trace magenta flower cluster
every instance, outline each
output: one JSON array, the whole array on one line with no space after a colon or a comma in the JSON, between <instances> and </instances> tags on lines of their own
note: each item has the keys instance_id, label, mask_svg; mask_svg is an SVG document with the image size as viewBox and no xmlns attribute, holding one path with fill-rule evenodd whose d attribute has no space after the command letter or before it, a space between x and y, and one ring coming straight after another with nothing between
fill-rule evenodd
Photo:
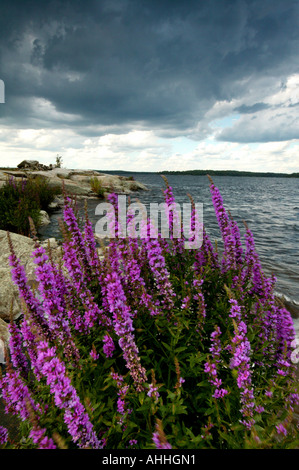
<instances>
[{"instance_id":1,"label":"magenta flower cluster","mask_svg":"<svg viewBox=\"0 0 299 470\"><path fill-rule=\"evenodd\" d=\"M211 346L209 350L211 354L211 359L206 362L204 367L204 371L209 375L209 381L213 387L214 391L212 396L217 399L223 398L229 391L222 387L222 380L218 377L217 368L218 365L221 361L220 357L221 349L221 340L220 342L221 330L217 325L211 335Z\"/></svg>"},{"instance_id":2,"label":"magenta flower cluster","mask_svg":"<svg viewBox=\"0 0 299 470\"><path fill-rule=\"evenodd\" d=\"M221 446L229 428L229 436L239 432L248 445L250 439L260 443L258 421L267 420L272 404L280 400L288 413L292 413L299 401L297 390L293 385L295 369L292 360L292 345L296 336L291 315L277 300L274 294L275 278L264 275L250 229L245 225L245 244L243 248L239 227L225 208L219 190L211 180L210 190L222 240L221 255L210 239L204 226L202 246L196 250L184 250L184 237L176 238L171 231L169 240L151 236L151 221L146 221L146 237L139 240L133 237L122 238L120 227L114 227L116 235L100 258L92 226L86 214L85 223L80 225L73 200L65 196L64 217L60 227L63 235L61 262L54 263L51 250L43 248L37 240L32 256L35 266L36 287L32 289L27 281L26 272L16 255L9 235L11 272L22 302L22 317L9 325L10 337L6 371L0 379L1 392L7 413L12 413L28 424L27 438L35 448L54 449L62 444L53 430L55 424L70 447L100 449L113 443L121 448L136 446L169 449L194 443L200 447L217 439ZM270 436L276 433L278 440L288 436L288 420L271 422ZM174 206L175 200L171 186L167 183L164 195L168 209ZM8 431L0 425L0 445L9 445ZM179 224L176 211L168 211L170 229ZM117 196L113 194L108 197L117 212ZM195 227L195 216L192 212L191 229ZM107 398L107 402L96 399L98 394ZM286 391L283 400L279 394L284 387Z\"/></svg>"}]
</instances>

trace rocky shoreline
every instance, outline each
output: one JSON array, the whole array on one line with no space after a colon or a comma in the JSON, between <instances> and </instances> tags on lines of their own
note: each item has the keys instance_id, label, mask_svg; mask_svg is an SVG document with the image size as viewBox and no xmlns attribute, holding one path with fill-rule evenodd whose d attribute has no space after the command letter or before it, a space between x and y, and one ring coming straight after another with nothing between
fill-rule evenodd
<instances>
[{"instance_id":1,"label":"rocky shoreline","mask_svg":"<svg viewBox=\"0 0 299 470\"><path fill-rule=\"evenodd\" d=\"M68 169L42 165L35 161L24 161L16 168L5 168L0 169L0 189L11 177L18 181L25 180L29 178L42 178L46 179L50 188L55 188L60 192L65 191L69 196L74 196L78 199L87 199L92 198L99 199L99 195L92 189L91 180L96 180L101 190L101 195L103 199L108 193L124 194L128 195L137 191L145 191L149 189L143 184L137 181L132 177L127 177L102 173L94 170L82 170ZM62 196L57 196L54 201L49 207L50 212L59 209L63 206L64 200ZM50 223L49 213L41 210L41 216L40 227Z\"/></svg>"},{"instance_id":2,"label":"rocky shoreline","mask_svg":"<svg viewBox=\"0 0 299 470\"><path fill-rule=\"evenodd\" d=\"M56 188L70 196L74 196L78 199L99 199L98 195L91 189L91 178L97 179L102 190L102 198L111 193L130 195L132 192L149 190L146 186L133 178L115 175L111 175L92 170L75 170L43 165L36 161L25 160L16 168L0 168L0 189L11 177L18 181L30 178L43 178L47 179L49 187ZM0 275L1 279L0 286L0 364L3 357L3 347L9 340L8 325L11 318L15 319L20 315L21 307L17 288L11 280L11 270L8 258L10 253L6 231L0 230ZM34 273L35 265L31 257L34 246L33 239L11 232L11 237L16 254L25 268L29 284L35 284ZM55 238L50 238L41 242L44 247L51 246L51 253L54 261L59 261L61 254L61 247ZM64 197L58 195L48 209L52 212L61 209L64 203ZM51 221L48 212L41 211L41 227L48 225Z\"/></svg>"},{"instance_id":3,"label":"rocky shoreline","mask_svg":"<svg viewBox=\"0 0 299 470\"><path fill-rule=\"evenodd\" d=\"M13 169L0 169L0 187L4 185L8 179L12 177L20 180L30 178L46 178L50 187L62 189L64 188L67 193L78 196L89 197L95 197L98 195L91 189L91 178L96 178L103 189L104 194L114 192L118 194L130 194L133 192L148 189L145 185L129 177L107 174L92 170L80 170L60 168L54 168L50 170L37 170L29 168L21 169L17 168Z\"/></svg>"}]
</instances>

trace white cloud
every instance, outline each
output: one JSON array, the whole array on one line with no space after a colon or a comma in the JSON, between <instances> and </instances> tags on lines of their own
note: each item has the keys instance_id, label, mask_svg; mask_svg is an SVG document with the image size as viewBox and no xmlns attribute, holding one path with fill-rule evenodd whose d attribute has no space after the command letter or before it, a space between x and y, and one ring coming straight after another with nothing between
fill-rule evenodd
<instances>
[{"instance_id":1,"label":"white cloud","mask_svg":"<svg viewBox=\"0 0 299 470\"><path fill-rule=\"evenodd\" d=\"M253 144L242 144L234 142L218 141L211 137L196 144L194 140L182 139L162 139L152 131L143 131L137 130L118 135L108 134L101 137L88 138L81 136L70 130L42 130L31 129L14 131L3 128L0 132L0 166L15 166L24 159L36 159L45 164L55 163L56 154L62 155L64 167L73 168L89 168L101 170L150 171L199 169L216 169L223 170L228 169L254 171L298 172L298 158L299 142L272 142Z\"/></svg>"},{"instance_id":2,"label":"white cloud","mask_svg":"<svg viewBox=\"0 0 299 470\"><path fill-rule=\"evenodd\" d=\"M36 159L45 164L54 163L57 154L62 155L64 166L72 168L92 168L104 171L112 169L134 171L150 171L200 169L230 169L256 171L297 172L299 164L298 149L298 132L299 74L289 77L283 86L277 84L265 94L262 101L268 108L253 112L255 100L262 97L250 89L242 98L229 101L216 101L192 134L190 129L190 137L180 137L175 133L166 137L162 136L160 130L143 128L141 124L134 129L107 128L100 126L89 126L90 136L86 137L86 131L81 135L76 125L77 116L59 113L47 100L37 99L33 102L32 110L41 116L47 116L53 123L61 118L64 124L69 120L70 127L54 128L31 128L15 129L3 126L0 132L0 166L16 166L23 159ZM201 140L195 138L199 128L205 129L206 137ZM238 114L235 121L236 109L243 107L248 108L245 114ZM243 144L241 136L245 136Z\"/></svg>"},{"instance_id":3,"label":"white cloud","mask_svg":"<svg viewBox=\"0 0 299 470\"><path fill-rule=\"evenodd\" d=\"M261 102L256 101L252 101L251 93L240 100L229 103L219 103L213 107L210 114L216 117L217 113L221 117L234 106L234 109L247 109L247 112L240 117L232 127L222 129L218 128L216 136L220 140L235 142L256 142L289 141L299 139L299 117L298 113L299 95L299 74L293 74L287 79L285 84L280 84L273 88L269 88L263 97ZM262 105L257 109L254 113L255 105Z\"/></svg>"}]
</instances>

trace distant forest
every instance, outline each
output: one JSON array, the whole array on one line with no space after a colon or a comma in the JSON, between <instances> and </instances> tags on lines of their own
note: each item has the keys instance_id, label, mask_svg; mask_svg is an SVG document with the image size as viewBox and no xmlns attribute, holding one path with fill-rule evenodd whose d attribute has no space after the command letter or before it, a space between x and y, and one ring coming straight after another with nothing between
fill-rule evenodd
<instances>
[{"instance_id":1,"label":"distant forest","mask_svg":"<svg viewBox=\"0 0 299 470\"><path fill-rule=\"evenodd\" d=\"M184 171L161 171L156 173L160 174L177 175L183 174L181 175L201 175L232 176L237 176L258 177L278 177L297 178L299 177L299 173L286 174L286 173L262 172L238 171L234 170L188 170Z\"/></svg>"}]
</instances>

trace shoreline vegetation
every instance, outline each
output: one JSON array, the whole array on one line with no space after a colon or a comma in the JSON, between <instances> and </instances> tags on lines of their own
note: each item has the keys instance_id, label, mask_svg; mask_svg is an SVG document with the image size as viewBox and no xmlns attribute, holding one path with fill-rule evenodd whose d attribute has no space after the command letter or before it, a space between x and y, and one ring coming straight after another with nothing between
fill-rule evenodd
<instances>
[{"instance_id":1,"label":"shoreline vegetation","mask_svg":"<svg viewBox=\"0 0 299 470\"><path fill-rule=\"evenodd\" d=\"M16 436L0 423L0 448L13 449L179 449L293 449L299 447L296 409L299 403L294 352L295 331L290 313L274 296L276 278L266 276L255 248L254 237L247 225L243 241L237 224L224 206L220 192L209 175L211 196L224 248L222 255L211 241L204 227L202 248L195 250L184 250L184 236L178 239L172 235L177 214L169 212L170 240L150 237L150 220L146 224L147 236L138 243L135 238L122 238L117 224L117 234L103 250L103 258L99 254L87 211L81 227L73 200L65 195L62 226L63 239L61 259L56 263L51 246L44 247L37 239L35 230L31 223L34 247L31 257L35 267L35 284L29 283L27 272L18 255L13 238L8 232L7 239L12 278L21 300L23 313L16 321L9 324L9 344L5 353L5 365L0 382L4 411L18 423ZM166 205L170 208L175 201L172 188L163 176L166 186L163 192ZM197 225L196 208L190 195L192 206L192 228ZM117 194L113 193L106 198L117 209Z\"/></svg>"},{"instance_id":2,"label":"shoreline vegetation","mask_svg":"<svg viewBox=\"0 0 299 470\"><path fill-rule=\"evenodd\" d=\"M141 173L163 175L180 175L209 176L228 176L251 177L266 177L289 178L299 178L299 172L295 172L290 174L286 173L268 172L255 172L249 171L227 170L210 170L196 169L194 170L174 170L152 171L137 171L135 170L131 172L135 174ZM129 173L129 171L123 170L105 170L106 173L111 174L116 174Z\"/></svg>"},{"instance_id":3,"label":"shoreline vegetation","mask_svg":"<svg viewBox=\"0 0 299 470\"><path fill-rule=\"evenodd\" d=\"M275 177L282 178L280 177L293 178L299 178L299 172L289 174L285 173L267 172L254 172L248 171L226 170L203 170L198 169L198 170L173 171L173 170L157 172L158 174L173 175L196 175L194 176L200 175L205 176L209 175L214 176L229 176L262 177Z\"/></svg>"},{"instance_id":4,"label":"shoreline vegetation","mask_svg":"<svg viewBox=\"0 0 299 470\"><path fill-rule=\"evenodd\" d=\"M174 170L152 171L137 171L135 170L131 173L145 173L163 175L184 175L207 176L209 175L214 176L228 176L251 177L266 177L289 178L299 178L299 172L288 173L276 172L256 172L252 171L230 170L211 170L196 169L192 170ZM74 172L81 172L92 171L103 175L106 174L108 175L113 174L113 175L125 173L130 173L130 171L124 170L104 170L102 173L101 170L76 170L75 168ZM0 167L0 171L19 171L19 168L9 167Z\"/></svg>"}]
</instances>

